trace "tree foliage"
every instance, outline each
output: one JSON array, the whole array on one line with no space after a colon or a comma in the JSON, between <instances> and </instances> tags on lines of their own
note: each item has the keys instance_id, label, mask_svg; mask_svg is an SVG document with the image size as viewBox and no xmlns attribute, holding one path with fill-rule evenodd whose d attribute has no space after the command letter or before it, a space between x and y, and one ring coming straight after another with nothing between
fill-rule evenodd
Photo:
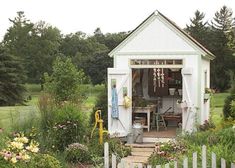
<instances>
[{"instance_id":1,"label":"tree foliage","mask_svg":"<svg viewBox=\"0 0 235 168\"><path fill-rule=\"evenodd\" d=\"M12 105L19 104L23 103L24 99L23 94L25 90L25 87L23 86L23 82L25 78L23 71L22 65L19 59L18 59L14 56L8 52L9 51L1 46L0 47L0 106L7 105Z\"/></svg>"},{"instance_id":2,"label":"tree foliage","mask_svg":"<svg viewBox=\"0 0 235 168\"><path fill-rule=\"evenodd\" d=\"M79 72L76 67L72 64L72 62L70 58L57 57L53 65L53 71L51 75L45 74L46 87L46 91L47 91L52 94L58 104L59 103L65 101L71 101L71 100L75 101L79 101L78 97L79 93L79 85L83 83L83 82L86 78L84 72L80 70Z\"/></svg>"},{"instance_id":3,"label":"tree foliage","mask_svg":"<svg viewBox=\"0 0 235 168\"><path fill-rule=\"evenodd\" d=\"M203 21L205 14L198 11L195 12L195 18L191 19L191 23L186 30L197 40L209 49L216 57L212 62L211 67L211 86L219 90L224 91L230 87L230 71L235 72L235 58L233 54L235 53L234 47L235 43L234 28L234 21L233 14L232 10L224 6L220 10L216 12L211 25Z\"/></svg>"}]
</instances>

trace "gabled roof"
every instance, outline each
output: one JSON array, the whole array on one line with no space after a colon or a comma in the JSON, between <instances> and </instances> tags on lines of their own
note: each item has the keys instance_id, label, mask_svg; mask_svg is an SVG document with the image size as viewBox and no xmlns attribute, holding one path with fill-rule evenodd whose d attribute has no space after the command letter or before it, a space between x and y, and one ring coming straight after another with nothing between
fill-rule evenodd
<instances>
[{"instance_id":1,"label":"gabled roof","mask_svg":"<svg viewBox=\"0 0 235 168\"><path fill-rule=\"evenodd\" d=\"M132 36L135 36L138 30L142 28L142 27L153 19L153 18L158 16L159 17L164 21L168 23L174 30L178 31L178 33L187 39L192 46L193 44L194 48L195 48L202 53L202 55L212 60L213 59L215 58L215 55L213 54L196 40L191 36L183 30L180 28L173 22L165 16L158 11L155 11L138 26L132 31L131 32L128 36L121 41L119 45L112 50L109 54L109 56L113 56L116 53L130 40Z\"/></svg>"}]
</instances>

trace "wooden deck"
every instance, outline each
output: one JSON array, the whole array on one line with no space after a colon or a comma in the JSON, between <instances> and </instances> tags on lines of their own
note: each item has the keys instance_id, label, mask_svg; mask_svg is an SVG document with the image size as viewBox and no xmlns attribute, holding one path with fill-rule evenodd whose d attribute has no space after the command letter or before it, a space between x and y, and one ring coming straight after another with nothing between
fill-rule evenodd
<instances>
[{"instance_id":1,"label":"wooden deck","mask_svg":"<svg viewBox=\"0 0 235 168\"><path fill-rule=\"evenodd\" d=\"M175 127L168 127L167 130L164 130L164 128L160 128L158 132L156 129L149 130L151 131L149 132L148 132L144 130L144 137L153 138L175 138L176 136L176 130L179 128Z\"/></svg>"}]
</instances>

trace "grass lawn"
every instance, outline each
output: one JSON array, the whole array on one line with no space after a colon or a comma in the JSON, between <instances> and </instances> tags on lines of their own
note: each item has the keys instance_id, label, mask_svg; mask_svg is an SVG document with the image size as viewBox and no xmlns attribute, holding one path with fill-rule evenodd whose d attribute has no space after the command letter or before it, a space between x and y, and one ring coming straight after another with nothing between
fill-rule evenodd
<instances>
[{"instance_id":1,"label":"grass lawn","mask_svg":"<svg viewBox=\"0 0 235 168\"><path fill-rule=\"evenodd\" d=\"M8 106L0 107L0 128L2 128L9 131L12 125L17 125L17 123L20 123L25 121L26 119L31 118L35 118L39 117L39 112L37 107L38 99L39 95L40 97L40 89L41 91L40 85L32 84L27 84L25 88L29 91L25 94L28 96L31 96L31 100L27 102L25 106ZM87 98L84 102L82 107L82 111L87 112L87 117L91 116L89 115L95 105L95 103L100 92L102 92L104 88L104 85L98 85L94 86L90 85L84 85L80 88L85 90L85 95L86 93Z\"/></svg>"},{"instance_id":2,"label":"grass lawn","mask_svg":"<svg viewBox=\"0 0 235 168\"><path fill-rule=\"evenodd\" d=\"M215 124L216 125L217 125L222 121L223 117L223 110L224 102L225 98L230 94L228 93L216 93L216 95L215 93L211 99L211 114L212 120Z\"/></svg>"}]
</instances>

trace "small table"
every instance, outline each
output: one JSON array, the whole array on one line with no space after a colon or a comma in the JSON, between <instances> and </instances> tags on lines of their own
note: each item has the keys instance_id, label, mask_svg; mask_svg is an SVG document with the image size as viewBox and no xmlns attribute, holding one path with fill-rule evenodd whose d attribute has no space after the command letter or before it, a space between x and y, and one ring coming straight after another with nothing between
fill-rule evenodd
<instances>
[{"instance_id":1,"label":"small table","mask_svg":"<svg viewBox=\"0 0 235 168\"><path fill-rule=\"evenodd\" d=\"M142 107L135 107L133 112L136 113L147 114L147 125L144 125L143 128L147 128L149 133L150 128L150 117L151 113L153 113L156 109L156 105L150 105L152 106Z\"/></svg>"},{"instance_id":2,"label":"small table","mask_svg":"<svg viewBox=\"0 0 235 168\"><path fill-rule=\"evenodd\" d=\"M180 123L182 123L182 113L181 115L167 114L162 114L163 117L166 122L168 123L168 121L175 121L179 124Z\"/></svg>"}]
</instances>

